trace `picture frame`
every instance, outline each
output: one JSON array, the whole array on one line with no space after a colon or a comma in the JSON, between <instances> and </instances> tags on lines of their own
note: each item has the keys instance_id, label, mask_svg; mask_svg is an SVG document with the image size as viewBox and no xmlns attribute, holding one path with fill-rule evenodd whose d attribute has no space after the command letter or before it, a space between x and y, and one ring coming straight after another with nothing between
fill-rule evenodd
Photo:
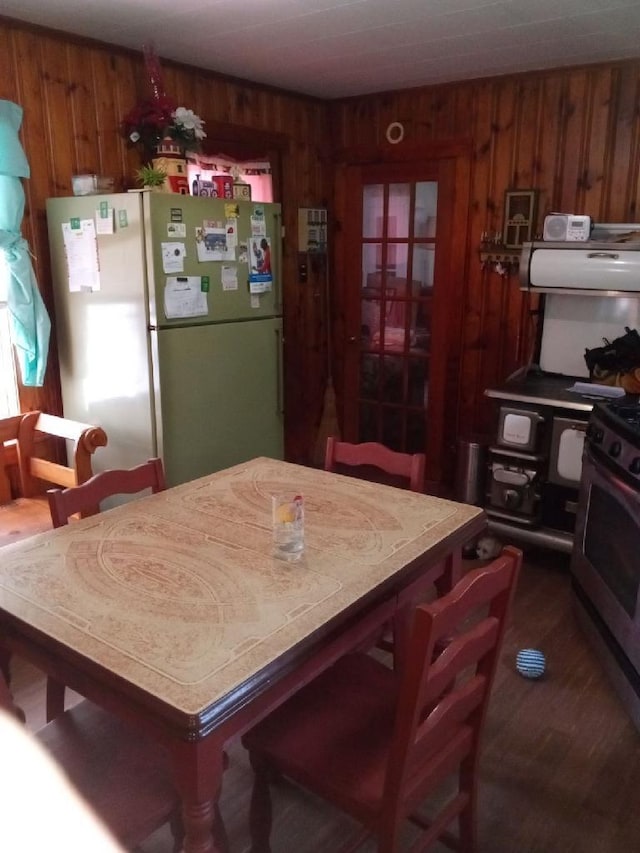
<instances>
[{"instance_id":1,"label":"picture frame","mask_svg":"<svg viewBox=\"0 0 640 853\"><path fill-rule=\"evenodd\" d=\"M504 248L520 249L523 243L531 241L533 235L538 193L537 189L525 189L521 190L509 190L505 191L504 210L503 243Z\"/></svg>"}]
</instances>

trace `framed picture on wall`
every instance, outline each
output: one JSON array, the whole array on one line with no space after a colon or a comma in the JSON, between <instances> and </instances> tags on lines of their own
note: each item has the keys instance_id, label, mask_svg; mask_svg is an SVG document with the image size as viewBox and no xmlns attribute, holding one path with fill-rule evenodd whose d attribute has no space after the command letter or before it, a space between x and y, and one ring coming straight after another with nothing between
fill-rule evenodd
<instances>
[{"instance_id":1,"label":"framed picture on wall","mask_svg":"<svg viewBox=\"0 0 640 853\"><path fill-rule=\"evenodd\" d=\"M521 247L523 243L531 240L533 234L537 200L538 191L534 189L527 190L509 190L505 192L503 239L503 245L507 248L517 249Z\"/></svg>"}]
</instances>

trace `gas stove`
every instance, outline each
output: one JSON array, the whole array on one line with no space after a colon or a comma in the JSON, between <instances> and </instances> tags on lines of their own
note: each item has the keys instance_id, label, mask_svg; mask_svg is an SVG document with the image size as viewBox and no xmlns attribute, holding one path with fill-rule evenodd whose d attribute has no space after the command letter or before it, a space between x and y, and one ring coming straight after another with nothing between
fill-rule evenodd
<instances>
[{"instance_id":1,"label":"gas stove","mask_svg":"<svg viewBox=\"0 0 640 853\"><path fill-rule=\"evenodd\" d=\"M640 402L637 396L628 396L623 399L599 403L594 406L586 432L586 443L592 453L611 470L622 476L626 482L636 487L640 486Z\"/></svg>"}]
</instances>

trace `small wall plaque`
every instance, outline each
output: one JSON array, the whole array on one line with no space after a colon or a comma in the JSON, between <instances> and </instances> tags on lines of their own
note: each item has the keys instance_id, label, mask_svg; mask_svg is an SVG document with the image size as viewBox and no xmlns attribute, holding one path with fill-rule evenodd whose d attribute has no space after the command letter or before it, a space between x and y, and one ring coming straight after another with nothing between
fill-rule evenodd
<instances>
[{"instance_id":1,"label":"small wall plaque","mask_svg":"<svg viewBox=\"0 0 640 853\"><path fill-rule=\"evenodd\" d=\"M534 189L528 190L507 190L505 194L503 240L503 247L508 248L520 248L523 243L531 240L534 230L534 224L538 191Z\"/></svg>"}]
</instances>

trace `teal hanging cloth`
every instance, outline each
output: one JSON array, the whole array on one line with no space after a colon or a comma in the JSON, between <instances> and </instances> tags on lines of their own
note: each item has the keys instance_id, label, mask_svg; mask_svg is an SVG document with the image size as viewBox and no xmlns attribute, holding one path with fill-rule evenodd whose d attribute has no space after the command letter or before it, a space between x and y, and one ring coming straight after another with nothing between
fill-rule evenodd
<instances>
[{"instance_id":1,"label":"teal hanging cloth","mask_svg":"<svg viewBox=\"0 0 640 853\"><path fill-rule=\"evenodd\" d=\"M23 386L42 386L46 369L51 324L34 275L27 241L22 237L21 227L24 211L24 192L20 178L30 176L29 166L18 136L23 114L22 108L13 102L0 100L0 251L4 252L10 274L7 291L7 295L12 343L16 348Z\"/></svg>"}]
</instances>

